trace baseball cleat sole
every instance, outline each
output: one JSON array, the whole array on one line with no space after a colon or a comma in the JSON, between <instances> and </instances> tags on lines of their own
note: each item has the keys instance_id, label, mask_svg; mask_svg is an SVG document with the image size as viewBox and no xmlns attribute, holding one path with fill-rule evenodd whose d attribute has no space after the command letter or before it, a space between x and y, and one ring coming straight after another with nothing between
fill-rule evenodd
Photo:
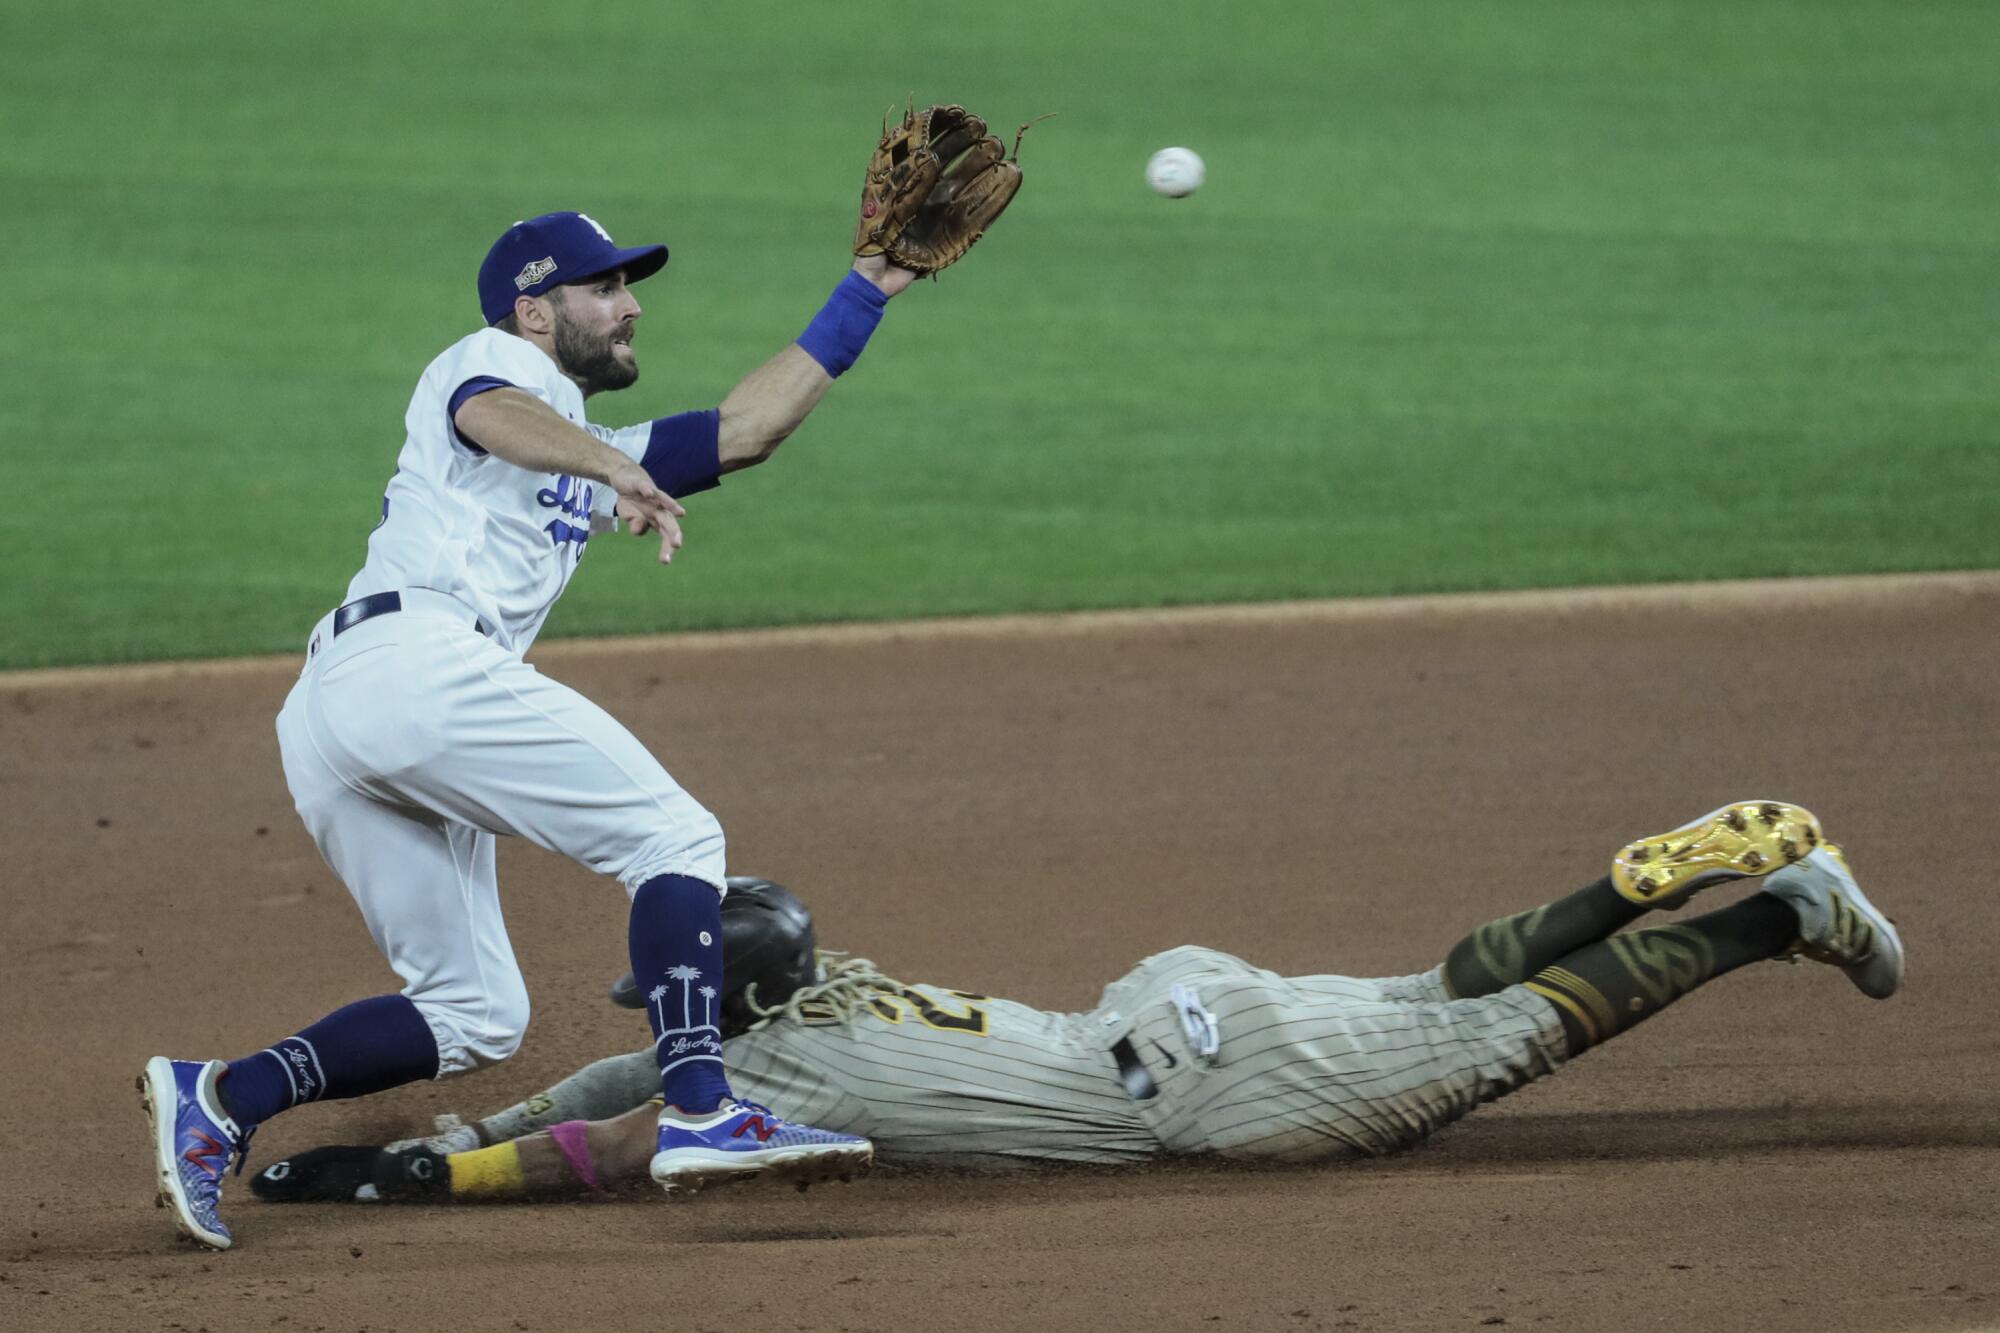
<instances>
[{"instance_id":1,"label":"baseball cleat sole","mask_svg":"<svg viewBox=\"0 0 2000 1333\"><path fill-rule=\"evenodd\" d=\"M136 1082L142 1106L153 1132L156 1174L156 1207L171 1209L177 1233L201 1247L219 1250L231 1248L232 1237L206 1229L195 1220L178 1174L175 1123L178 1107L178 1094L174 1082L171 1062L162 1056L150 1059Z\"/></svg>"},{"instance_id":2,"label":"baseball cleat sole","mask_svg":"<svg viewBox=\"0 0 2000 1333\"><path fill-rule=\"evenodd\" d=\"M655 1155L650 1171L653 1180L671 1197L689 1197L711 1186L750 1180L785 1181L804 1189L814 1184L849 1180L872 1165L873 1146L831 1148L800 1146L749 1154L719 1150L681 1149Z\"/></svg>"},{"instance_id":3,"label":"baseball cleat sole","mask_svg":"<svg viewBox=\"0 0 2000 1333\"><path fill-rule=\"evenodd\" d=\"M1825 840L1818 819L1802 807L1771 800L1733 802L1673 831L1632 843L1615 856L1611 877L1615 890L1629 900L1651 908L1673 910L1685 904L1697 891L1728 880L1758 877L1802 860Z\"/></svg>"}]
</instances>

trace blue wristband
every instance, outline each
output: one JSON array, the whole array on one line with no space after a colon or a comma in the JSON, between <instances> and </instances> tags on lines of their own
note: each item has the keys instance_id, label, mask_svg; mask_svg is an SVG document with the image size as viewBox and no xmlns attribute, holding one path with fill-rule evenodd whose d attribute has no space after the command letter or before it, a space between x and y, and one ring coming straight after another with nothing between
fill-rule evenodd
<instances>
[{"instance_id":1,"label":"blue wristband","mask_svg":"<svg viewBox=\"0 0 2000 1333\"><path fill-rule=\"evenodd\" d=\"M679 499L719 485L719 408L656 419L652 424L648 446L640 463L656 485L669 495Z\"/></svg>"},{"instance_id":2,"label":"blue wristband","mask_svg":"<svg viewBox=\"0 0 2000 1333\"><path fill-rule=\"evenodd\" d=\"M857 272L850 270L797 340L797 344L832 377L837 378L854 364L880 321L889 298L880 288Z\"/></svg>"}]
</instances>

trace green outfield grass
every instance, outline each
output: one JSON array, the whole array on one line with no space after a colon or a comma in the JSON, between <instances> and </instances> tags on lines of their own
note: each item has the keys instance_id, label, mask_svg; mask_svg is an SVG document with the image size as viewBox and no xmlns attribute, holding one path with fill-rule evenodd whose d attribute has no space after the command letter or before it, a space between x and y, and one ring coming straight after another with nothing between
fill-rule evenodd
<instances>
[{"instance_id":1,"label":"green outfield grass","mask_svg":"<svg viewBox=\"0 0 2000 1333\"><path fill-rule=\"evenodd\" d=\"M885 20L864 31L842 6L601 3L572 14L519 3L170 6L111 1L0 19L0 204L14 317L0 322L8 580L0 601L0 667L294 649L359 564L421 366L477 322L471 279L487 243L514 218L560 206L590 210L626 242L666 239L675 261L642 288L641 385L592 407L613 424L707 404L797 332L841 273L862 161L891 99L961 99L1006 125L1057 110L1027 141L1025 192L967 264L898 301L864 361L774 462L692 502L686 555L665 573L631 540L600 538L549 630L562 635L865 617L2000 564L2000 5L1890 2L1151 4L1021 0L906 55ZM1145 155L1172 142L1204 153L1211 181L1189 201L1159 200L1140 181Z\"/></svg>"}]
</instances>

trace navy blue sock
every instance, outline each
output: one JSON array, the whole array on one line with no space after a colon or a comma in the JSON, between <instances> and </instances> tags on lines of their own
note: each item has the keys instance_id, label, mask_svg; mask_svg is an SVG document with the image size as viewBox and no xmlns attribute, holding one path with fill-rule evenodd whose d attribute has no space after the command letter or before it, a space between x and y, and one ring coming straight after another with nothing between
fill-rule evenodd
<instances>
[{"instance_id":1,"label":"navy blue sock","mask_svg":"<svg viewBox=\"0 0 2000 1333\"><path fill-rule=\"evenodd\" d=\"M281 1111L306 1102L356 1097L436 1076L440 1059L434 1036L414 1004L403 995L387 995L355 1002L261 1051L230 1063L216 1086L225 1111L246 1131Z\"/></svg>"},{"instance_id":2,"label":"navy blue sock","mask_svg":"<svg viewBox=\"0 0 2000 1333\"><path fill-rule=\"evenodd\" d=\"M731 1095L721 1059L720 998L724 992L720 897L713 885L684 875L661 875L642 884L633 897L628 945L634 976L646 998L667 1103L689 1113L707 1112Z\"/></svg>"}]
</instances>

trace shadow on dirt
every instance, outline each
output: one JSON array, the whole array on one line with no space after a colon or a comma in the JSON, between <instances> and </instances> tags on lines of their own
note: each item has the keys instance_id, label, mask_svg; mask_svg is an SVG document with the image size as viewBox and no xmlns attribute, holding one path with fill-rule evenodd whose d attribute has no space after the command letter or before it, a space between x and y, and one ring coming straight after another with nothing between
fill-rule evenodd
<instances>
[{"instance_id":1,"label":"shadow on dirt","mask_svg":"<svg viewBox=\"0 0 2000 1333\"><path fill-rule=\"evenodd\" d=\"M1513 1114L1460 1123L1416 1152L1434 1164L1458 1169L1515 1168L1524 1162L1647 1161L1765 1155L1791 1151L1953 1149L2000 1148L2000 1107L1974 1102L1783 1103L1762 1106L1661 1111L1633 1110Z\"/></svg>"}]
</instances>

